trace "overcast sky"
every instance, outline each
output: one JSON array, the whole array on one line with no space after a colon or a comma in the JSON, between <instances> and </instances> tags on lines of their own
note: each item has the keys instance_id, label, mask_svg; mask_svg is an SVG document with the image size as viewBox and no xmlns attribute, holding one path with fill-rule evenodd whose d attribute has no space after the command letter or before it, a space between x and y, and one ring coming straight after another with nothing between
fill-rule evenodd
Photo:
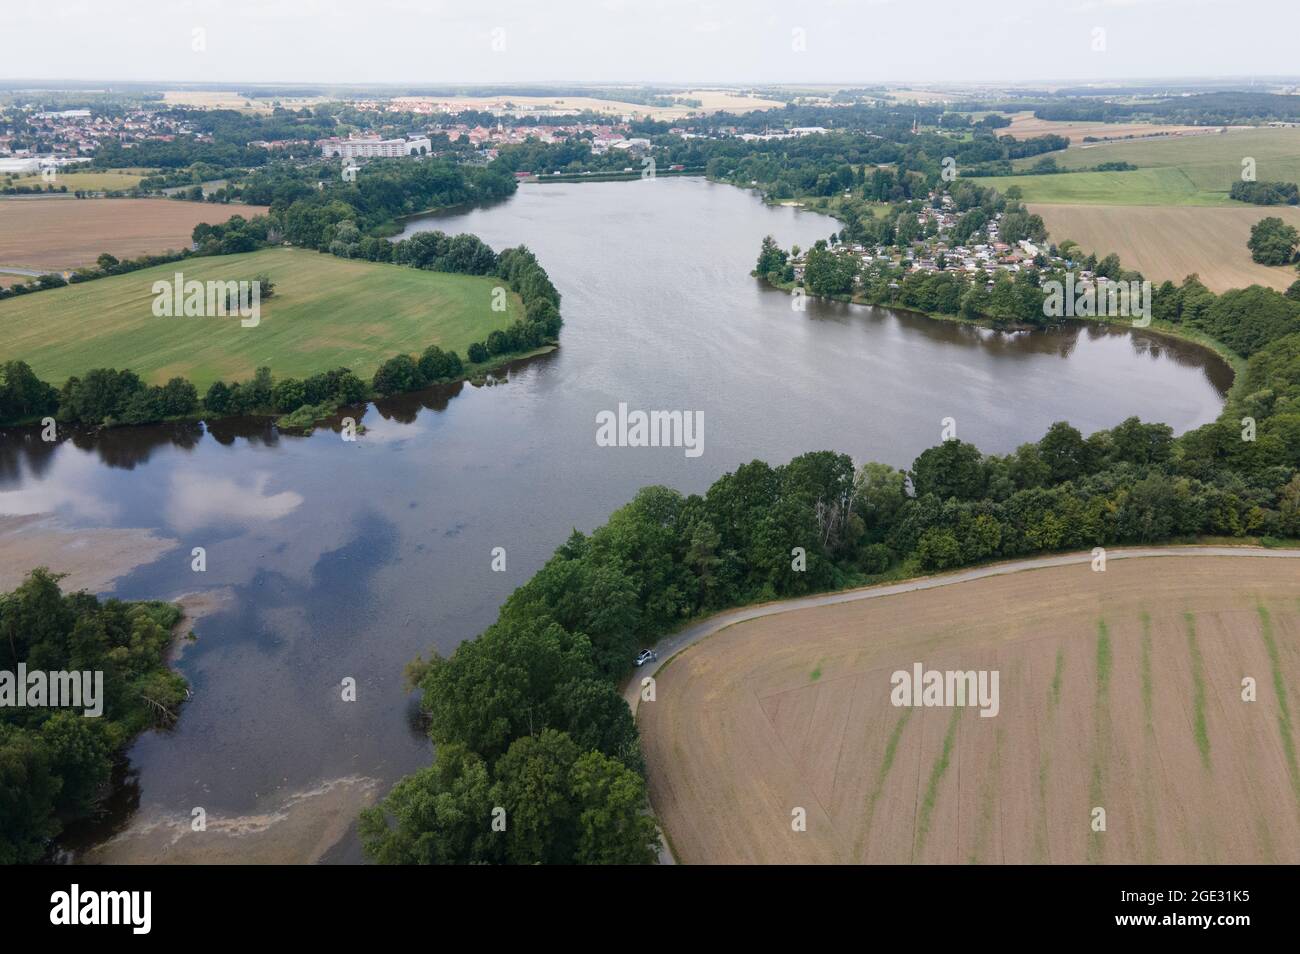
<instances>
[{"instance_id":1,"label":"overcast sky","mask_svg":"<svg viewBox=\"0 0 1300 954\"><path fill-rule=\"evenodd\" d=\"M764 83L811 82L1109 80L1146 77L1257 76L1300 73L1300 0L728 0L111 0L3 0L0 78L155 80L210 82L352 83L695 82Z\"/></svg>"}]
</instances>

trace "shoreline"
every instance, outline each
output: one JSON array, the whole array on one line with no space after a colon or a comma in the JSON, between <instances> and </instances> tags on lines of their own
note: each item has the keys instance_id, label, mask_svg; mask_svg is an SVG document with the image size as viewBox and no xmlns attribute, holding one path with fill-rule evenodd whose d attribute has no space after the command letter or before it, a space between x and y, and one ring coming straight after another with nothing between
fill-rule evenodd
<instances>
[{"instance_id":1,"label":"shoreline","mask_svg":"<svg viewBox=\"0 0 1300 954\"><path fill-rule=\"evenodd\" d=\"M1152 319L1150 324L1136 327L1131 319L1088 316L1071 320L1134 331L1143 331L1198 347L1224 362L1233 371L1233 382L1225 396L1225 407L1235 397L1235 393L1243 379L1246 359L1213 337L1167 321ZM1040 326L1021 323L1000 326L987 319L974 319L955 314L928 312L888 302L871 300L860 295L819 295L805 290L805 297L867 307L883 308L933 320L975 327L993 331L1018 332L1046 331L1063 325L1057 324ZM750 272L754 278L772 288L789 293L801 286L797 283L778 283Z\"/></svg>"},{"instance_id":2,"label":"shoreline","mask_svg":"<svg viewBox=\"0 0 1300 954\"><path fill-rule=\"evenodd\" d=\"M220 414L198 413L165 418L151 422L89 425L76 425L56 420L59 430L77 434L94 434L105 431L114 431L135 427L151 427L181 424L213 423L231 420L262 420L271 422L284 432L294 434L309 433L311 429L335 416L341 411L354 407L362 408L377 401L417 393L432 388L453 386L467 383L477 387L500 371L512 365L551 353L561 347L557 341L522 352L513 352L499 356L490 361L474 365L465 364L464 374L456 378L436 381L418 389L385 395L371 392L360 405L336 405L314 419L310 427L281 426L279 422L295 412L260 412L237 414ZM31 418L18 422L0 425L0 438L10 434L23 435L41 428L43 418Z\"/></svg>"}]
</instances>

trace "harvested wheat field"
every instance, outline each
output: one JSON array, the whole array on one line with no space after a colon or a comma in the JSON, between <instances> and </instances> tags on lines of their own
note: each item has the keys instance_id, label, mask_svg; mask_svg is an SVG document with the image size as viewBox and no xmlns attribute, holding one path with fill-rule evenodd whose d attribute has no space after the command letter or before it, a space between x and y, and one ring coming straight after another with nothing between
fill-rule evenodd
<instances>
[{"instance_id":1,"label":"harvested wheat field","mask_svg":"<svg viewBox=\"0 0 1300 954\"><path fill-rule=\"evenodd\" d=\"M34 269L60 271L93 264L101 253L108 252L120 259L190 247L193 227L201 222L220 223L237 214L248 217L265 212L265 207L238 205L217 205L162 199L105 199L43 198L0 200L0 264Z\"/></svg>"},{"instance_id":2,"label":"harvested wheat field","mask_svg":"<svg viewBox=\"0 0 1300 954\"><path fill-rule=\"evenodd\" d=\"M1254 264L1247 246L1251 227L1261 219L1272 215L1300 228L1300 207L1214 207L1031 204L1029 210L1042 216L1052 241L1059 243L1069 238L1100 257L1115 252L1125 267L1138 269L1148 280L1180 282L1194 272L1209 289L1216 292L1258 284L1283 291L1300 277L1295 267Z\"/></svg>"},{"instance_id":3,"label":"harvested wheat field","mask_svg":"<svg viewBox=\"0 0 1300 954\"><path fill-rule=\"evenodd\" d=\"M1072 145L1079 145L1087 138L1102 140L1113 140L1188 135L1203 135L1219 132L1219 127L1212 127L1148 123L1144 122L1126 123L1080 122L1037 119L1031 112L1011 113L1011 125L1001 132L1020 139L1051 134L1059 135L1069 139Z\"/></svg>"},{"instance_id":4,"label":"harvested wheat field","mask_svg":"<svg viewBox=\"0 0 1300 954\"><path fill-rule=\"evenodd\" d=\"M1300 787L1296 732L1300 709L1300 566L1296 560L1211 556L1113 559L1103 574L1084 564L1030 570L932 589L785 613L735 624L685 650L657 672L656 699L638 708L653 805L678 860L690 863L1300 863ZM891 674L919 663L927 670L998 671L998 713L984 718L977 706L908 707L891 704ZM806 831L792 831L792 810L806 809ZM1244 677L1255 679L1257 700L1242 701ZM1105 810L1105 831L1092 830L1095 808Z\"/></svg>"}]
</instances>

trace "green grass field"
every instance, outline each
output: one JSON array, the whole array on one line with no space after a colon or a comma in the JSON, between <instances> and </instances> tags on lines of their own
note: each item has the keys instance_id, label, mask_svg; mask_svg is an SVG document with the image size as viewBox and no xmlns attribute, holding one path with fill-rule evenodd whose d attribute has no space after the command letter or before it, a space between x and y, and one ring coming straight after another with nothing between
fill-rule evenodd
<instances>
[{"instance_id":1,"label":"green grass field","mask_svg":"<svg viewBox=\"0 0 1300 954\"><path fill-rule=\"evenodd\" d=\"M1001 189L1013 184L1021 186L1026 202L1128 205L1238 205L1228 198L1229 187L1241 178L1243 158L1254 158L1257 179L1300 183L1300 128L1262 128L1151 140L1127 141L1081 146L1046 154L1064 169L1089 168L1105 162L1125 161L1141 167L1135 171L1102 173L1084 172L1063 175L981 178L975 181ZM1013 162L1015 169L1026 169L1045 157L1039 156Z\"/></svg>"},{"instance_id":2,"label":"green grass field","mask_svg":"<svg viewBox=\"0 0 1300 954\"><path fill-rule=\"evenodd\" d=\"M1180 167L1160 167L1121 172L1082 172L1063 174L1027 176L981 177L971 180L982 186L992 187L1004 192L1011 186L1018 186L1023 193L1022 202L1037 203L1128 205L1188 205L1217 206L1235 204L1228 198L1227 188L1217 193L1198 187Z\"/></svg>"},{"instance_id":3,"label":"green grass field","mask_svg":"<svg viewBox=\"0 0 1300 954\"><path fill-rule=\"evenodd\" d=\"M415 354L434 343L465 356L468 346L523 315L522 303L512 291L507 312L491 311L492 291L500 280L349 260L300 249L281 248L236 255L198 258L0 302L0 360L25 359L40 377L57 385L94 367L130 368L153 384L177 375L190 379L202 392L212 381L249 379L258 366L269 366L277 377L300 377L344 365L367 380L382 361L400 352ZM156 317L152 310L154 281L170 281L179 270L186 280L248 280L265 273L275 285L273 298L261 303L261 322L255 327L242 328L238 317Z\"/></svg>"},{"instance_id":4,"label":"green grass field","mask_svg":"<svg viewBox=\"0 0 1300 954\"><path fill-rule=\"evenodd\" d=\"M100 191L126 190L135 188L144 177L140 174L126 171L110 171L106 172L60 172L51 184L57 189L65 185L70 193L77 190ZM11 178L0 177L0 187L19 186L44 188L47 184L40 175L28 175Z\"/></svg>"}]
</instances>

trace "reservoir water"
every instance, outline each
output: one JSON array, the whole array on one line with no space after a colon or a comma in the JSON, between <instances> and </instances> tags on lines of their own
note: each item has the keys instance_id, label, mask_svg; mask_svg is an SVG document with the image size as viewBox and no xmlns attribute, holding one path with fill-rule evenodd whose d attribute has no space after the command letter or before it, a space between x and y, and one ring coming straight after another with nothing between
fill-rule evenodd
<instances>
[{"instance_id":1,"label":"reservoir water","mask_svg":"<svg viewBox=\"0 0 1300 954\"><path fill-rule=\"evenodd\" d=\"M93 835L118 832L108 859L198 857L359 860L355 835L347 830L358 805L430 759L402 669L416 654L450 650L491 623L504 597L532 574L573 529L591 530L647 483L698 493L724 472L757 457L777 464L807 450L831 449L904 467L940 437L942 418L955 418L958 436L988 451L1007 452L1065 418L1087 433L1135 414L1185 431L1218 415L1232 372L1209 352L1150 334L1079 324L1048 332L1000 333L886 310L811 301L805 312L749 276L764 234L805 246L837 229L833 220L792 208L766 206L750 193L695 178L525 187L500 205L414 219L406 230L469 231L498 248L522 243L534 250L564 297L561 348L515 368L495 386L457 386L367 407L364 436L349 444L328 428L307 437L283 436L261 423L125 429L50 445L12 435L0 436L0 515L51 514L61 527L148 529L175 545L118 580L115 596L167 599L198 590L224 595L176 663L195 691L174 731L143 735L129 752L133 775L115 812ZM622 403L633 409L703 412L703 454L689 458L681 448L597 447L595 415ZM193 807L205 808L211 833L200 842L187 833ZM192 572L190 552L205 547L207 571ZM491 571L493 547L506 548L507 570ZM356 679L357 701L343 702L339 683Z\"/></svg>"}]
</instances>

